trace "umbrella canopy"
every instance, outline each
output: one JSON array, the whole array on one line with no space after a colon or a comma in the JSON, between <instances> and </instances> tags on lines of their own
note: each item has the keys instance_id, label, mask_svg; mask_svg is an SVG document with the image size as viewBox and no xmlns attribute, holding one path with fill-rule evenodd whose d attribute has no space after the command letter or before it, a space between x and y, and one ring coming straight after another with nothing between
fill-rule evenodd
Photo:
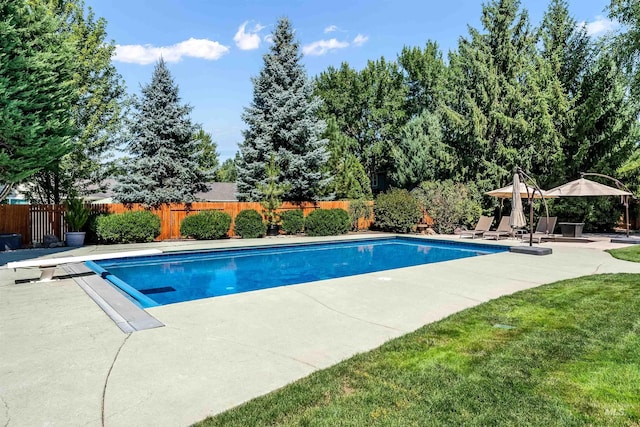
<instances>
[{"instance_id":1,"label":"umbrella canopy","mask_svg":"<svg viewBox=\"0 0 640 427\"><path fill-rule=\"evenodd\" d=\"M549 195L556 197L604 196L630 196L632 193L592 181L584 178L580 178L547 191L545 197Z\"/></svg>"},{"instance_id":2,"label":"umbrella canopy","mask_svg":"<svg viewBox=\"0 0 640 427\"><path fill-rule=\"evenodd\" d=\"M521 228L526 226L526 219L523 212L523 208L521 194L518 190L521 186L519 176L516 172L513 177L512 192L512 208L510 216L509 223L512 228Z\"/></svg>"},{"instance_id":3,"label":"umbrella canopy","mask_svg":"<svg viewBox=\"0 0 640 427\"><path fill-rule=\"evenodd\" d=\"M533 186L527 186L522 182L518 181L518 185L514 186L514 184L501 188L487 192L485 194L496 197L501 198L512 198L515 187L519 189L520 197L524 198L528 198L533 191ZM542 191L542 197L537 190L534 195L534 198L539 199L543 197L546 198L555 198L559 196L549 196L548 192Z\"/></svg>"}]
</instances>

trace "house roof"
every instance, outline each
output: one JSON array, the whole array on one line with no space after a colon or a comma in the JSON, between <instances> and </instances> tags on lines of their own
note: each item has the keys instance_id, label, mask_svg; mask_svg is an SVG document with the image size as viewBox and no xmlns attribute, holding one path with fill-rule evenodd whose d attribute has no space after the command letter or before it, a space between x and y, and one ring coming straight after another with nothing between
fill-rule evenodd
<instances>
[{"instance_id":1,"label":"house roof","mask_svg":"<svg viewBox=\"0 0 640 427\"><path fill-rule=\"evenodd\" d=\"M207 184L210 188L210 190L206 192L200 192L195 195L196 199L200 201L238 201L235 195L236 191L236 183L222 182L212 182ZM114 179L108 179L102 182L106 185L106 190L100 190L96 188L94 192L90 187L84 197L85 200L92 201L95 203L113 203L114 193L112 189L116 182Z\"/></svg>"}]
</instances>

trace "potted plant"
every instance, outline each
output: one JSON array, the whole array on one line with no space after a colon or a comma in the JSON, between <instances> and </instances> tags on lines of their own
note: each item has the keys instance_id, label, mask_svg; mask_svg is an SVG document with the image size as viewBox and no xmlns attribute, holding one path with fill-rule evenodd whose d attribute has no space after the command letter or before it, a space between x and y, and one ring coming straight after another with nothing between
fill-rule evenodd
<instances>
[{"instance_id":1,"label":"potted plant","mask_svg":"<svg viewBox=\"0 0 640 427\"><path fill-rule=\"evenodd\" d=\"M279 234L279 225L280 219L277 210L281 207L282 203L281 197L287 190L289 186L278 183L280 171L275 162L275 159L272 153L269 164L266 168L267 176L267 185L259 184L257 189L262 193L263 197L261 204L263 208L263 213L267 226L267 236L275 236Z\"/></svg>"},{"instance_id":2,"label":"potted plant","mask_svg":"<svg viewBox=\"0 0 640 427\"><path fill-rule=\"evenodd\" d=\"M74 195L70 195L64 202L66 210L64 217L65 222L67 223L68 229L65 236L65 239L68 246L83 246L86 232L81 231L88 219L90 214L90 209L85 207L83 201Z\"/></svg>"}]
</instances>

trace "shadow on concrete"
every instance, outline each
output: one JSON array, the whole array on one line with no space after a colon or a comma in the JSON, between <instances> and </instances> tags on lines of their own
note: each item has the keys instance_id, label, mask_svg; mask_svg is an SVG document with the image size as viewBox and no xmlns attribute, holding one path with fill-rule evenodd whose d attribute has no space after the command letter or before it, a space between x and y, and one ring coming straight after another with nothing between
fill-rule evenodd
<instances>
[{"instance_id":1,"label":"shadow on concrete","mask_svg":"<svg viewBox=\"0 0 640 427\"><path fill-rule=\"evenodd\" d=\"M20 261L32 259L44 256L61 252L70 251L78 248L62 247L58 247L54 248L44 248L26 249L22 249L11 251L0 251L0 266L3 266L10 262Z\"/></svg>"}]
</instances>

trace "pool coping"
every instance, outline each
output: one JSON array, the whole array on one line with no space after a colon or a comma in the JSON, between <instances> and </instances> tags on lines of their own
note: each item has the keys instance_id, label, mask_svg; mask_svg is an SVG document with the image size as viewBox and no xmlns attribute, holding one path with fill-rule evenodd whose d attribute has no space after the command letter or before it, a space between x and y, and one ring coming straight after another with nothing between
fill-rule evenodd
<instances>
[{"instance_id":1,"label":"pool coping","mask_svg":"<svg viewBox=\"0 0 640 427\"><path fill-rule=\"evenodd\" d=\"M125 282L110 273L94 261L86 262L66 265L64 268L87 294L125 334L161 327L165 325L148 313L145 309L163 306L150 299ZM125 257L121 259L142 258L159 258L184 254L198 254L263 249L313 246L344 242L376 241L393 240L416 240L454 246L460 245L492 248L501 247L508 252L510 245L483 242L461 241L446 239L440 239L423 236L382 235L378 236L359 236L355 238L346 239L341 236L325 236L336 238L332 240L328 240L304 242L272 242L265 244L246 246L237 246L221 248L167 251L158 254L135 257ZM153 303L145 304L137 298L148 299ZM410 266L376 272L395 270L413 267ZM316 282L312 281L293 284L300 285ZM182 304L189 303L197 300L176 302ZM121 258L113 258L105 261L117 261ZM216 298L216 295L208 298Z\"/></svg>"}]
</instances>

